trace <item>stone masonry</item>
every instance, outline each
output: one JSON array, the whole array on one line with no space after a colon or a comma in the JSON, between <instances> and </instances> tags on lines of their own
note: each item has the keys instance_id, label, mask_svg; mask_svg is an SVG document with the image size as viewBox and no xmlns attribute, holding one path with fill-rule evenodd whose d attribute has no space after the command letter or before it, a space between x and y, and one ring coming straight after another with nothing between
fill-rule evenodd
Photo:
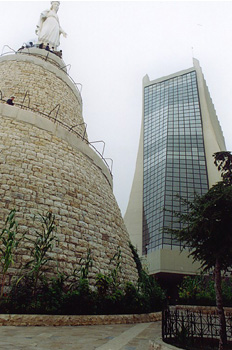
<instances>
[{"instance_id":1,"label":"stone masonry","mask_svg":"<svg viewBox=\"0 0 232 350\"><path fill-rule=\"evenodd\" d=\"M121 280L137 282L137 272L128 243L129 239L121 214L112 190L112 177L109 170L103 161L89 146L87 136L83 141L84 125L82 114L82 104L80 93L64 71L57 66L63 66L63 61L59 57L54 58L56 64L47 61L39 56L44 50L33 49L31 54L17 54L0 57L0 75L2 98L0 105L0 218L1 228L6 217L11 209L16 208L20 232L25 232L33 238L35 227L32 220L34 214L44 214L50 210L55 214L59 241L52 254L54 261L50 262L56 271L56 259L60 271L69 274L77 267L81 257L85 259L88 249L91 249L94 262L89 281L93 284L97 272L108 274L111 268L110 261L120 246L122 253L122 265ZM18 273L18 269L30 259L28 243L24 242L17 251L16 263L10 270L10 279ZM63 121L67 127L44 115L53 109L58 103L60 107L57 119ZM21 105L9 106L3 100L12 95L16 96L16 104L19 100ZM74 134L67 128L77 125L79 135ZM23 97L28 90L29 99L23 102Z\"/></svg>"},{"instance_id":2,"label":"stone masonry","mask_svg":"<svg viewBox=\"0 0 232 350\"><path fill-rule=\"evenodd\" d=\"M31 315L9 314L0 314L0 326L65 326L102 325L124 324L147 323L161 321L162 317L161 311L156 313L140 314L116 315Z\"/></svg>"},{"instance_id":3,"label":"stone masonry","mask_svg":"<svg viewBox=\"0 0 232 350\"><path fill-rule=\"evenodd\" d=\"M55 118L78 131L83 135L85 127L82 115L82 100L78 90L67 74L62 68L66 65L62 60L53 54L49 53L50 57L60 63L60 66L55 65L52 60L46 62L43 58L47 51L36 49L28 50L26 48L24 53L20 53L0 57L0 87L3 97L8 98L13 95L16 97L15 104L22 104L26 107L30 107L35 113L44 113L55 119Z\"/></svg>"}]
</instances>

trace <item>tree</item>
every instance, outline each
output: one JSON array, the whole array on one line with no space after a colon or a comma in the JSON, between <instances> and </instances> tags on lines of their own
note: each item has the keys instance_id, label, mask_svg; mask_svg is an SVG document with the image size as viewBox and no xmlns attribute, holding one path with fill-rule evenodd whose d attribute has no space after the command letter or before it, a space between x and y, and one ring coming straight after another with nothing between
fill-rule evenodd
<instances>
[{"instance_id":1,"label":"tree","mask_svg":"<svg viewBox=\"0 0 232 350\"><path fill-rule=\"evenodd\" d=\"M231 219L232 209L232 186L231 181L232 157L230 152L221 152L214 155L215 159L215 163L222 172L223 181L219 182L210 189L205 195L201 196L196 195L192 202L182 199L180 200L186 204L186 212L174 213L178 218L183 227L180 229L170 229L169 232L173 233L183 244L183 249L188 248L193 259L199 261L205 271L214 270L214 275L216 298L216 304L220 322L220 333L219 350L224 350L227 342L226 329L226 325L222 299L221 276L222 272L232 266L232 223Z\"/></svg>"},{"instance_id":2,"label":"tree","mask_svg":"<svg viewBox=\"0 0 232 350\"><path fill-rule=\"evenodd\" d=\"M214 163L217 167L220 172L221 170L221 174L224 182L228 184L228 185L232 185L232 157L231 152L225 151L223 152L217 152L213 154L214 159Z\"/></svg>"}]
</instances>

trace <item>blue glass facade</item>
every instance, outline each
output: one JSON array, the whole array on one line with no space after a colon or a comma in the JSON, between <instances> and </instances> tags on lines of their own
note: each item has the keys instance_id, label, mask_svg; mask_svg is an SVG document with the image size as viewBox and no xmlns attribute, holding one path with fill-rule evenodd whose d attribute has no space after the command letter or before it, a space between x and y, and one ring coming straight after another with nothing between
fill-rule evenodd
<instances>
[{"instance_id":1,"label":"blue glass facade","mask_svg":"<svg viewBox=\"0 0 232 350\"><path fill-rule=\"evenodd\" d=\"M197 83L197 76L195 70L191 72L162 81L155 83L144 88L144 128L143 199L143 255L157 249L168 247L170 249L180 244L168 233L164 233L162 228L169 227L173 227L178 228L177 220L172 216L172 211L182 211L180 202L176 195L177 194L189 200L193 199L195 192L201 195L208 191L208 181L200 104ZM164 211L164 207L169 211Z\"/></svg>"}]
</instances>

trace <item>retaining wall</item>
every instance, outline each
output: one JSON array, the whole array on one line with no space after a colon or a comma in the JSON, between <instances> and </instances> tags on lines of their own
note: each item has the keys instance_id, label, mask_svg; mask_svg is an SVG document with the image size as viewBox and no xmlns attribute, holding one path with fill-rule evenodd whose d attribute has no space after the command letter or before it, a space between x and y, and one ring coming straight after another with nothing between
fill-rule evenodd
<instances>
[{"instance_id":1,"label":"retaining wall","mask_svg":"<svg viewBox=\"0 0 232 350\"><path fill-rule=\"evenodd\" d=\"M157 312L155 313L143 314L121 315L88 315L74 316L70 315L66 316L52 315L17 315L13 314L9 315L4 314L0 314L0 326L72 326L95 325L120 324L146 323L160 321L162 317L161 312Z\"/></svg>"}]
</instances>

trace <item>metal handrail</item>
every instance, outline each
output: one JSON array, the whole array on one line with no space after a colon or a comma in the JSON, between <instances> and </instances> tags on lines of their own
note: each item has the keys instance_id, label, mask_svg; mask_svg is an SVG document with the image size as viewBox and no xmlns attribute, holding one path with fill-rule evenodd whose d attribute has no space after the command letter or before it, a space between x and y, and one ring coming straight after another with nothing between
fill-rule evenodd
<instances>
[{"instance_id":1,"label":"metal handrail","mask_svg":"<svg viewBox=\"0 0 232 350\"><path fill-rule=\"evenodd\" d=\"M111 160L111 172L112 174L113 164L113 159L111 158L103 158L106 160Z\"/></svg>"},{"instance_id":2,"label":"metal handrail","mask_svg":"<svg viewBox=\"0 0 232 350\"><path fill-rule=\"evenodd\" d=\"M90 147L91 146L93 148L95 152L99 154L102 159L107 167L110 173L111 177L113 177L112 172L110 169L108 164L105 159L107 158L104 158L96 148L97 147L95 147L91 144L92 143L87 141ZM101 142L100 140L99 142Z\"/></svg>"},{"instance_id":3,"label":"metal handrail","mask_svg":"<svg viewBox=\"0 0 232 350\"><path fill-rule=\"evenodd\" d=\"M69 66L69 72L71 68L71 64L68 64L60 68L62 70L67 67ZM64 71L67 75L68 73Z\"/></svg>"},{"instance_id":4,"label":"metal handrail","mask_svg":"<svg viewBox=\"0 0 232 350\"><path fill-rule=\"evenodd\" d=\"M75 83L73 79L72 79L74 84L76 85L80 85L81 86L80 90L77 88L80 92L81 94L83 86L81 83Z\"/></svg>"},{"instance_id":5,"label":"metal handrail","mask_svg":"<svg viewBox=\"0 0 232 350\"><path fill-rule=\"evenodd\" d=\"M105 142L102 140L98 140L100 141L91 141L90 144L95 143L103 143L104 144L102 152L102 154L101 154L103 158L103 156L105 148Z\"/></svg>"},{"instance_id":6,"label":"metal handrail","mask_svg":"<svg viewBox=\"0 0 232 350\"><path fill-rule=\"evenodd\" d=\"M2 50L2 54L3 56L3 51L5 47L7 47L11 50L16 53L16 51L9 46L8 45L4 45Z\"/></svg>"},{"instance_id":7,"label":"metal handrail","mask_svg":"<svg viewBox=\"0 0 232 350\"><path fill-rule=\"evenodd\" d=\"M28 108L30 108L30 100L29 91L27 90L24 96L22 103L23 104L25 100L26 96L28 96L28 100L29 100L28 104Z\"/></svg>"},{"instance_id":8,"label":"metal handrail","mask_svg":"<svg viewBox=\"0 0 232 350\"><path fill-rule=\"evenodd\" d=\"M60 108L60 104L57 104L49 113L48 115L50 116L53 111L58 107L56 114L55 121L57 118L57 116Z\"/></svg>"},{"instance_id":9,"label":"metal handrail","mask_svg":"<svg viewBox=\"0 0 232 350\"><path fill-rule=\"evenodd\" d=\"M69 128L69 131L73 130L74 128L81 125L85 125L84 133L82 137L82 139L83 141L86 133L87 125L85 122L82 123L74 125Z\"/></svg>"}]
</instances>

